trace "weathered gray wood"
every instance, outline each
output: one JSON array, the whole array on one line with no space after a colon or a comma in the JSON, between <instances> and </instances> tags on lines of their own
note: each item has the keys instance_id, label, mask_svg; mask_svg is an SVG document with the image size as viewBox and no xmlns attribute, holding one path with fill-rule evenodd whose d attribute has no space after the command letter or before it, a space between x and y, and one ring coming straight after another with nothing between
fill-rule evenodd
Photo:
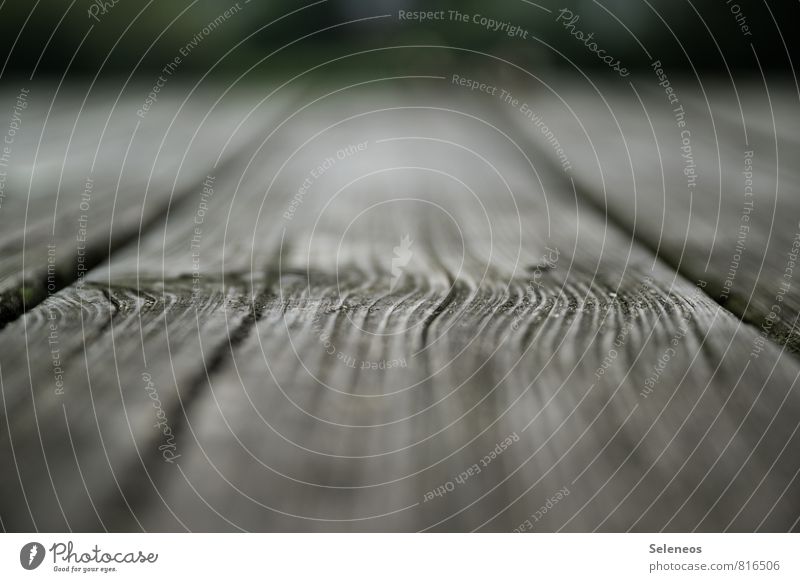
<instances>
[{"instance_id":1,"label":"weathered gray wood","mask_svg":"<svg viewBox=\"0 0 800 582\"><path fill-rule=\"evenodd\" d=\"M190 394L194 379L204 371L195 366L200 349L210 355L227 346L225 331L250 313L239 299L247 289L232 285L212 294L210 284L203 296L188 300L156 288L150 293L117 287L113 295L90 284L78 293L71 287L48 299L23 320L8 327L18 335L16 352L10 346L2 361L5 418L11 435L4 430L2 453L4 466L9 468L2 481L6 527L13 529L100 530L121 522L136 530L136 517L128 507L142 484L151 482L149 461L175 440L155 426L166 417L170 431L180 406L178 386ZM170 377L174 369L180 370L172 383L160 384L160 379ZM56 393L56 373L63 382L63 392ZM15 361L31 361L31 368L13 365ZM154 389L148 389L150 377L159 379ZM9 437L16 457L9 460ZM215 338L200 345L200 337Z\"/></svg>"},{"instance_id":2,"label":"weathered gray wood","mask_svg":"<svg viewBox=\"0 0 800 582\"><path fill-rule=\"evenodd\" d=\"M92 271L61 293L45 294L46 302L22 320L14 322L7 336L12 344L3 361L5 409L20 420L11 426L16 450L32 455L27 464L31 480L22 475L25 491L42 501L32 506L29 527L96 529L105 525L95 511L86 511L94 503L129 515L127 498L136 492L122 487L128 482L149 481L147 466L140 467L138 447L152 443L158 447L158 435L153 433L153 410L141 375L161 373L159 378L176 378L170 371L177 364L179 381L190 386L197 384L196 375L202 372L199 346L186 344L183 356L166 345L167 337L157 324L173 318L180 322L169 338L174 340L195 328L202 330L221 324L205 348L211 355L226 345L226 327L249 313L244 302L247 282L225 284L204 279L202 293L191 294L183 304L169 299L186 280L177 280L170 290L156 281L139 286L141 274L134 269L112 290L100 288ZM255 147L254 139L280 121L282 95L275 96L267 109L256 108L267 93L244 104L236 94L215 109L195 107L192 119L177 121L184 144L167 142L162 168L149 185L155 192L145 191L149 161L157 151L156 130L125 171L131 172L129 188L115 197L115 190L100 190L92 207L89 251L95 264L116 249L115 239L136 249L139 233L152 229L156 240L171 212L192 219L208 173L234 184L241 169L231 166L248 140ZM33 263L27 272L38 278L45 273L41 244L20 244L21 252L7 256L11 272L21 259ZM174 417L181 405L175 389L165 388L160 395L162 406ZM66 227L57 249L75 260L77 251L73 233ZM28 510L10 470L7 484L20 501L17 509ZM82 273L61 268L56 282L59 287ZM77 464L62 448L73 439L81 461ZM38 445L40 432L31 428L33 414L44 427L45 444ZM162 254L160 248L143 259L154 266ZM241 306L241 313L214 308L229 303ZM36 387L44 399L33 409L32 393ZM102 412L96 431L92 432L92 416L99 408ZM12 451L5 449L4 466L13 467ZM6 282L11 288L22 280L16 272ZM152 370L147 367L145 350L153 350ZM54 457L36 458L36 449L49 451ZM135 309L123 308L132 293ZM41 366L19 366L18 362L41 362ZM56 375L64 394L55 394ZM72 413L69 429L63 419ZM49 471L62 476L50 481ZM133 426L126 439L124 426ZM188 161L178 170L184 153ZM208 112L207 125L199 123ZM55 205L52 193L46 203ZM186 149L195 133L193 147ZM130 392L130 402L121 397Z\"/></svg>"},{"instance_id":3,"label":"weathered gray wood","mask_svg":"<svg viewBox=\"0 0 800 582\"><path fill-rule=\"evenodd\" d=\"M206 272L198 292L193 293L191 277L174 277L171 286L160 283L130 262L126 277L110 288L101 286L101 270L93 269L64 290L49 297L22 319L10 322L8 350L0 365L4 379L4 408L12 419L8 436L23 465L18 479L10 470L3 488L29 528L62 529L76 527L95 530L125 517L137 523L128 506L140 483L150 483L149 454L140 455L140 450L157 451L160 441L150 395L144 387L143 373L154 379L162 408L173 420L181 406L178 385L190 394L204 371L202 365L230 343L227 332L250 313L246 300L251 281L211 280ZM280 95L265 109L254 109L244 130L236 126L268 93L244 104L238 98L224 102L208 118L218 117L210 135L202 126L188 124L180 130L188 138L197 129L197 152L186 150L190 177L177 172L182 150L172 148L166 164L182 189L174 194L166 174L155 181L156 194L130 190L131 199L114 208L112 199L99 216L100 230L92 246L100 262L105 255L117 256L111 233L126 232L133 258L155 266L163 254L164 245L137 258L138 238L134 235L150 221L151 239L158 240L171 216L185 217L190 237L205 181L210 173L233 189L243 165L237 162L251 151L239 152L249 140L253 149L261 140L253 140L280 122ZM211 333L214 339L202 347L186 338L180 350L168 344L194 330L199 334ZM133 165L138 178L147 177L147 158L139 157ZM15 467L8 440L4 440L3 466ZM39 501L28 507L20 487L21 478L26 493ZM190 276L191 258L188 254L184 272ZM178 301L183 285L191 292ZM43 265L35 262L35 273L41 274ZM95 506L109 509L104 514L93 510ZM40 366L17 363L41 361ZM180 240L189 250L189 238Z\"/></svg>"},{"instance_id":4,"label":"weathered gray wood","mask_svg":"<svg viewBox=\"0 0 800 582\"><path fill-rule=\"evenodd\" d=\"M683 79L670 79L666 70L673 103L654 75L623 84L591 86L588 82L554 86L552 93L544 89L530 98L530 103L570 158L572 174L581 193L680 272L692 278L706 280L709 295L771 339L796 352L800 346L800 329L796 326L800 303L793 271L800 239L800 201L795 193L800 176L794 162L799 146L791 128L795 121L796 98L788 91L772 90L773 96L753 85L738 86L743 109L739 109L732 87L711 83L708 90ZM557 164L553 149L537 127L529 124L533 147Z\"/></svg>"},{"instance_id":5,"label":"weathered gray wood","mask_svg":"<svg viewBox=\"0 0 800 582\"><path fill-rule=\"evenodd\" d=\"M82 277L103 259L111 250L132 241L171 206L179 204L209 172L222 172L227 161L258 136L252 131L267 124L263 108L250 112L259 100L243 100L241 92L201 89L194 93L162 94L149 111L138 114L148 90L137 86L116 94L102 90L82 96L68 89L58 93L43 85L30 88L20 112L21 126L12 145L0 214L0 327L67 283ZM15 98L6 93L2 102L16 104ZM273 111L280 111L279 96L272 101Z\"/></svg>"},{"instance_id":6,"label":"weathered gray wood","mask_svg":"<svg viewBox=\"0 0 800 582\"><path fill-rule=\"evenodd\" d=\"M442 98L434 92L376 92L359 89L332 96L302 111L271 137L256 159L240 158L229 174L216 180L198 242L200 278L195 277L191 244L202 188L140 240L111 255L109 263L92 271L84 288L67 287L0 332L0 377L3 381L2 466L18 466L36 524L32 522L15 473L1 479L0 514L8 529L237 530L509 530L530 525L537 530L788 530L797 518L797 378L799 362L769 341L757 359L749 356L757 334L578 196L545 156L529 153L523 125L483 101ZM54 395L46 334L50 310L56 310L67 378L64 396ZM174 463L163 459L144 371L154 384L176 441ZM309 188L288 219L285 214L308 173L345 146L367 141L366 147L333 163ZM511 434L512 444L482 467L481 460ZM544 514L535 513L565 487L570 492ZM458 483L455 478L477 463L481 470ZM450 482L455 484L443 497L429 493ZM656 368L669 348L669 364Z\"/></svg>"}]
</instances>

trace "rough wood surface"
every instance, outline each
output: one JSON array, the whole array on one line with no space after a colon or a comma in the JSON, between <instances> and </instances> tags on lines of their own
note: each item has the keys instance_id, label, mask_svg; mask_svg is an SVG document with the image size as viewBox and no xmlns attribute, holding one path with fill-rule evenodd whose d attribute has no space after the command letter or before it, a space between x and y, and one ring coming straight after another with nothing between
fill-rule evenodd
<instances>
[{"instance_id":1,"label":"rough wood surface","mask_svg":"<svg viewBox=\"0 0 800 582\"><path fill-rule=\"evenodd\" d=\"M795 161L800 145L793 130L797 116L790 113L797 104L797 95L789 85L770 91L755 84L697 86L683 79L671 80L667 70L663 88L657 85L662 76L632 81L629 90L572 83L535 99L535 109L568 155L572 165L571 171L580 193L679 272L695 280L705 279L709 296L792 352L800 351L800 330L797 319L800 311L795 270L800 241L800 198L795 194L800 176ZM544 155L556 160L551 146L533 126L531 143Z\"/></svg>"},{"instance_id":2,"label":"rough wood surface","mask_svg":"<svg viewBox=\"0 0 800 582\"><path fill-rule=\"evenodd\" d=\"M18 103L25 103L18 113L20 129L11 146L0 209L0 327L70 282L83 277L114 249L136 243L142 233L172 207L180 205L191 194L199 176L225 171L227 164L244 146L258 137L252 130L267 126L271 117L278 115L284 106L275 97L268 108L258 108L258 102L243 102L239 91L202 91L178 97L162 96L157 107L142 113L142 87L135 87L119 93L100 91L103 97L83 97L67 89L61 92L35 84L21 101L16 94L4 94L0 100L11 109Z\"/></svg>"},{"instance_id":3,"label":"rough wood surface","mask_svg":"<svg viewBox=\"0 0 800 582\"><path fill-rule=\"evenodd\" d=\"M232 159L230 172L196 171L185 203L157 216L145 235L114 251L80 283L67 285L0 331L0 379L2 383L0 515L8 530L307 530L768 531L796 529L798 514L798 359L715 300L715 269L697 277L671 254L677 243L653 244L648 232L605 217L584 178L575 185L521 120L478 99L442 98L439 80L418 80L419 92L391 91L394 82L296 99L281 123L266 121L249 129L264 138ZM650 185L637 183L639 196L661 202L660 175L650 171ZM605 184L610 208L632 203L630 193ZM54 383L53 336L63 374L63 392ZM692 208L702 215L712 203Z\"/></svg>"}]
</instances>

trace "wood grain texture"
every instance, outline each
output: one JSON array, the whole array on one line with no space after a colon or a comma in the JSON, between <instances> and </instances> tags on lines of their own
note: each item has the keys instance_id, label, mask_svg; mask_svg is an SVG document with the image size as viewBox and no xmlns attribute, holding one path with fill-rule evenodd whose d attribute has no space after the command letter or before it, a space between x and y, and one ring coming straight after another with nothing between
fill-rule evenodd
<instances>
[{"instance_id":1,"label":"wood grain texture","mask_svg":"<svg viewBox=\"0 0 800 582\"><path fill-rule=\"evenodd\" d=\"M581 194L682 274L708 282L707 294L768 337L796 353L800 347L800 329L796 324L800 311L794 270L800 243L800 202L795 193L800 176L794 162L798 151L792 109L798 103L792 87L769 91L756 83L735 85L711 82L708 86L672 78L661 68L659 75L633 80L628 87L571 83L532 94L533 107L571 159L571 171ZM552 147L537 128L531 126L531 145L556 162Z\"/></svg>"},{"instance_id":2,"label":"wood grain texture","mask_svg":"<svg viewBox=\"0 0 800 582\"><path fill-rule=\"evenodd\" d=\"M80 278L105 259L112 250L137 241L138 236L174 206L181 204L208 172L219 173L244 145L258 137L251 129L267 125L270 116L278 115L282 108L278 96L271 101L268 109L258 107L258 101L244 103L240 91L202 88L194 92L185 87L184 94L162 94L156 107L142 112L148 91L139 86L91 92L91 97L70 89L55 91L44 84L29 88L19 113L21 125L11 149L0 214L0 327L64 286ZM1 100L10 107L19 102L17 94L6 93Z\"/></svg>"},{"instance_id":3,"label":"wood grain texture","mask_svg":"<svg viewBox=\"0 0 800 582\"><path fill-rule=\"evenodd\" d=\"M787 530L797 526L798 396L795 388L800 365L785 347L767 340L758 358L749 355L760 334L605 216L540 149L530 147L530 128L479 99L443 98L436 80L419 80L419 91L393 91L394 85L318 94L296 102L288 123L253 127L269 140L234 159L232 171L214 178L210 196L198 181L189 201L165 215L137 242L115 251L78 286L67 286L0 332L0 370L3 398L0 465L11 468L0 480L0 514L7 529L340 531L489 530L588 531ZM55 320L65 379L64 394L55 394L49 325ZM157 421L161 409L174 439L167 439Z\"/></svg>"}]
</instances>

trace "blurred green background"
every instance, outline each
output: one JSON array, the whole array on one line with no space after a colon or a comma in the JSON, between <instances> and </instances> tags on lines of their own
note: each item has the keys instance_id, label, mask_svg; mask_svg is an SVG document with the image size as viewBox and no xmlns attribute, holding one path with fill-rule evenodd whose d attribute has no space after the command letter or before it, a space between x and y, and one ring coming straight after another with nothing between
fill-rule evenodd
<instances>
[{"instance_id":1,"label":"blurred green background","mask_svg":"<svg viewBox=\"0 0 800 582\"><path fill-rule=\"evenodd\" d=\"M60 75L67 71L70 76L133 76L147 82L216 19L218 24L183 58L177 76L238 75L255 65L249 76L280 75L303 70L344 54L395 45L443 45L490 53L531 69L572 67L563 56L597 74L608 73L608 68L553 20L558 9L566 7L582 17L576 28L593 33L599 45L633 70L646 68L649 60L638 43L675 72L696 70L756 74L754 51L765 69L788 73L792 66L776 23L780 26L791 57L795 57L794 27L800 20L800 2L786 0L770 2L741 0L580 0L569 2L538 1L551 14L525 0L430 2L406 0L239 1L221 0L110 0L6 0L0 9L0 32L4 59L3 76ZM386 72L408 71L410 65L431 66L467 62L476 67L490 66L487 59L465 50L386 50L346 60L350 70ZM491 32L476 24L439 21L419 23L398 21L398 10L459 10L517 24L542 41L509 38L501 32ZM337 75L337 67L326 67L318 73ZM746 24L751 34L743 34L740 24ZM227 9L234 13L219 21ZM631 31L626 31L615 17Z\"/></svg>"}]
</instances>

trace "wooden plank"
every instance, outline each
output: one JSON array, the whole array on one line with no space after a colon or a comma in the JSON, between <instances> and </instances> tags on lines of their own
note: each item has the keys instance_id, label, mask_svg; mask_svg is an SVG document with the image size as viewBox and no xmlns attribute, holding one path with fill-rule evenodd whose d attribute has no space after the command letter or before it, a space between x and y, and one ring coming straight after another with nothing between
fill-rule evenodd
<instances>
[{"instance_id":1,"label":"wooden plank","mask_svg":"<svg viewBox=\"0 0 800 582\"><path fill-rule=\"evenodd\" d=\"M571 203L565 180L537 166L545 186L538 190L518 153L481 121L438 110L415 109L362 120L356 133L369 142L366 155L348 174L326 180L318 199L307 197L287 228L277 276L260 301L256 329L209 382L210 395L191 412L181 477L167 482L163 498L190 529L320 530L515 529L566 486L570 491L556 512L538 517L537 530L790 528L798 509L781 492L792 486L796 467L781 446L793 442L796 364L770 345L766 357L747 363L743 358L756 334L588 209ZM392 260L406 233L416 242L401 279L392 290ZM174 527L172 518L144 502L142 520L157 529ZM503 182L480 157L458 147L466 144L494 163L515 194L522 230ZM511 434L513 445L482 468L481 461ZM674 340L676 353L664 373L655 367ZM486 217L462 185L446 178L455 174L484 202ZM548 248L560 250L555 266L547 266ZM629 329L614 357L610 357L620 330ZM453 482L453 490L440 497L430 492ZM431 201L446 210L442 217L425 208ZM455 481L477 463L482 472ZM357 107L369 111L369 98L362 95ZM366 178L362 167L385 169ZM383 204L389 209L356 220ZM424 170L433 159L440 174ZM481 107L469 113L490 118ZM768 511L773 502L786 512ZM656 385L644 398L648 380ZM649 274L654 283L640 286Z\"/></svg>"},{"instance_id":2,"label":"wooden plank","mask_svg":"<svg viewBox=\"0 0 800 582\"><path fill-rule=\"evenodd\" d=\"M109 263L91 273L84 288L67 287L0 332L0 372L6 428L0 432L0 464L18 468L37 527L45 529L179 530L542 530L787 530L797 518L797 394L798 362L768 341L759 358L747 358L757 334L578 197L567 180L539 155L528 160L500 131L524 144L520 123L476 100L455 101L432 92L383 92L360 89L329 97L295 116L253 162L243 158L228 178L217 180L200 230L198 278L191 244L203 187L138 243L113 253ZM0 479L0 514L8 529L29 529L33 525L15 472ZM63 396L54 394L47 316L55 310L67 379ZM155 428L151 381L176 440L167 443Z\"/></svg>"}]
</instances>

